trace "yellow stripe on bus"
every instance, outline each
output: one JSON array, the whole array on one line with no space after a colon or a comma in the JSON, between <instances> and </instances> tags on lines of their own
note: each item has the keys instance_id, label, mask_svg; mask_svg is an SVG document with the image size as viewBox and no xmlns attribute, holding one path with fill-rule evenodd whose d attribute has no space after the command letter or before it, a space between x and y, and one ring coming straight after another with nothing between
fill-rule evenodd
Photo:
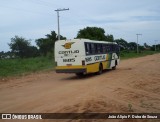
<instances>
[{"instance_id":1,"label":"yellow stripe on bus","mask_svg":"<svg viewBox=\"0 0 160 122\"><path fill-rule=\"evenodd\" d=\"M91 64L83 66L82 65L74 66L58 66L57 65L56 70L61 69L87 69L87 73L90 73L97 72L99 68L99 62L97 63Z\"/></svg>"},{"instance_id":2,"label":"yellow stripe on bus","mask_svg":"<svg viewBox=\"0 0 160 122\"><path fill-rule=\"evenodd\" d=\"M81 69L86 68L86 66L78 65L76 66L57 66L56 69Z\"/></svg>"},{"instance_id":3,"label":"yellow stripe on bus","mask_svg":"<svg viewBox=\"0 0 160 122\"><path fill-rule=\"evenodd\" d=\"M97 63L85 65L85 66L80 65L74 66L57 66L56 69L58 70L59 69L63 69L61 70L66 69L88 69L86 70L88 74L89 73L92 73L100 71L99 70L99 63L101 62L97 62ZM104 61L103 63L102 61L103 69L108 69L110 64L110 61Z\"/></svg>"}]
</instances>

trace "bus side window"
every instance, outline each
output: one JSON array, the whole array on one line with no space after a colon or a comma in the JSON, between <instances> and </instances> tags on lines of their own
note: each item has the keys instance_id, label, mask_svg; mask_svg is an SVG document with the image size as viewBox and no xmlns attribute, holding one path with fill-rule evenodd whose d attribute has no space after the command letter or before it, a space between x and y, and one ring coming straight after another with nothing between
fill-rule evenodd
<instances>
[{"instance_id":1,"label":"bus side window","mask_svg":"<svg viewBox=\"0 0 160 122\"><path fill-rule=\"evenodd\" d=\"M104 51L106 54L107 52L107 45L105 43L104 48L105 46Z\"/></svg>"},{"instance_id":2,"label":"bus side window","mask_svg":"<svg viewBox=\"0 0 160 122\"><path fill-rule=\"evenodd\" d=\"M92 54L91 43L89 43L89 54Z\"/></svg>"},{"instance_id":3,"label":"bus side window","mask_svg":"<svg viewBox=\"0 0 160 122\"><path fill-rule=\"evenodd\" d=\"M114 44L112 44L111 47L111 51L114 52L115 52Z\"/></svg>"},{"instance_id":4,"label":"bus side window","mask_svg":"<svg viewBox=\"0 0 160 122\"><path fill-rule=\"evenodd\" d=\"M117 45L118 49L118 52L120 52L120 47L121 46Z\"/></svg>"},{"instance_id":5,"label":"bus side window","mask_svg":"<svg viewBox=\"0 0 160 122\"><path fill-rule=\"evenodd\" d=\"M106 45L103 44L102 47L103 53L106 53Z\"/></svg>"},{"instance_id":6,"label":"bus side window","mask_svg":"<svg viewBox=\"0 0 160 122\"><path fill-rule=\"evenodd\" d=\"M106 45L106 52L109 53L110 51L110 45Z\"/></svg>"},{"instance_id":7,"label":"bus side window","mask_svg":"<svg viewBox=\"0 0 160 122\"><path fill-rule=\"evenodd\" d=\"M100 53L103 53L103 48L102 44L98 44L100 45Z\"/></svg>"},{"instance_id":8,"label":"bus side window","mask_svg":"<svg viewBox=\"0 0 160 122\"><path fill-rule=\"evenodd\" d=\"M110 52L114 51L113 50L113 47L111 43L110 48Z\"/></svg>"},{"instance_id":9,"label":"bus side window","mask_svg":"<svg viewBox=\"0 0 160 122\"><path fill-rule=\"evenodd\" d=\"M98 54L98 48L96 43L94 44L95 50L95 54Z\"/></svg>"},{"instance_id":10,"label":"bus side window","mask_svg":"<svg viewBox=\"0 0 160 122\"><path fill-rule=\"evenodd\" d=\"M118 46L114 45L114 51L117 52L117 47Z\"/></svg>"},{"instance_id":11,"label":"bus side window","mask_svg":"<svg viewBox=\"0 0 160 122\"><path fill-rule=\"evenodd\" d=\"M113 43L112 48L112 52L115 52L115 45Z\"/></svg>"},{"instance_id":12,"label":"bus side window","mask_svg":"<svg viewBox=\"0 0 160 122\"><path fill-rule=\"evenodd\" d=\"M118 45L116 45L116 52L119 53L120 49Z\"/></svg>"},{"instance_id":13,"label":"bus side window","mask_svg":"<svg viewBox=\"0 0 160 122\"><path fill-rule=\"evenodd\" d=\"M102 52L102 49L101 44L97 44L97 48L98 54Z\"/></svg>"},{"instance_id":14,"label":"bus side window","mask_svg":"<svg viewBox=\"0 0 160 122\"><path fill-rule=\"evenodd\" d=\"M95 54L95 44L93 43L91 43L91 48L92 54Z\"/></svg>"},{"instance_id":15,"label":"bus side window","mask_svg":"<svg viewBox=\"0 0 160 122\"><path fill-rule=\"evenodd\" d=\"M88 55L92 54L91 45L91 43L85 43L85 45L86 55Z\"/></svg>"},{"instance_id":16,"label":"bus side window","mask_svg":"<svg viewBox=\"0 0 160 122\"><path fill-rule=\"evenodd\" d=\"M85 49L87 56L89 53L89 44L87 43L85 43Z\"/></svg>"},{"instance_id":17,"label":"bus side window","mask_svg":"<svg viewBox=\"0 0 160 122\"><path fill-rule=\"evenodd\" d=\"M87 43L85 43L85 51L87 55L88 52Z\"/></svg>"},{"instance_id":18,"label":"bus side window","mask_svg":"<svg viewBox=\"0 0 160 122\"><path fill-rule=\"evenodd\" d=\"M117 52L117 45L114 45L114 51Z\"/></svg>"}]
</instances>

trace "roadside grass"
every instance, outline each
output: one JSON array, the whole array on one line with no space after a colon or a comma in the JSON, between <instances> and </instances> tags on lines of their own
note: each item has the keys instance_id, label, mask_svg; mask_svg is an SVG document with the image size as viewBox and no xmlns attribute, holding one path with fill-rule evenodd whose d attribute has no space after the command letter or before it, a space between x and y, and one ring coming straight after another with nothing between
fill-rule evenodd
<instances>
[{"instance_id":1,"label":"roadside grass","mask_svg":"<svg viewBox=\"0 0 160 122\"><path fill-rule=\"evenodd\" d=\"M139 53L137 53L134 51L128 51L130 52L126 51L122 51L121 50L120 55L121 60L126 59L133 58L142 57L148 55L152 55L158 53L160 53L160 51L155 51L157 52L153 51L143 51Z\"/></svg>"},{"instance_id":2,"label":"roadside grass","mask_svg":"<svg viewBox=\"0 0 160 122\"><path fill-rule=\"evenodd\" d=\"M0 59L0 78L11 76L19 76L36 72L43 71L53 70L55 66L55 64L53 56L50 56L46 57L38 57L34 58L20 59ZM132 58L140 57L148 55L151 55L156 53L160 53L160 50L159 52L151 51L144 51L138 54L135 52L131 51L129 52L125 51L121 51L120 56L122 60Z\"/></svg>"},{"instance_id":3,"label":"roadside grass","mask_svg":"<svg viewBox=\"0 0 160 122\"><path fill-rule=\"evenodd\" d=\"M43 70L50 70L54 68L54 60L53 58L41 57L37 57L35 58L19 59L0 59L0 77L14 76L30 73L37 72Z\"/></svg>"}]
</instances>

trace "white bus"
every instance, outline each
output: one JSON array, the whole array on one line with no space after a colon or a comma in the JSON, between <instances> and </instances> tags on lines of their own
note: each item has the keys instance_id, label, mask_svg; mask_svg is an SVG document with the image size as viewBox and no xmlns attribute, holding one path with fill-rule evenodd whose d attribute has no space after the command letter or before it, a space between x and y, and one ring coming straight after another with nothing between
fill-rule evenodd
<instances>
[{"instance_id":1,"label":"white bus","mask_svg":"<svg viewBox=\"0 0 160 122\"><path fill-rule=\"evenodd\" d=\"M77 75L81 75L90 73L94 73L101 74L103 70L108 69L116 69L116 67L119 63L120 62L119 47L116 42L97 41L86 39L74 39L72 40L60 40L55 42L55 58L56 66L55 71L58 73L76 73Z\"/></svg>"}]
</instances>

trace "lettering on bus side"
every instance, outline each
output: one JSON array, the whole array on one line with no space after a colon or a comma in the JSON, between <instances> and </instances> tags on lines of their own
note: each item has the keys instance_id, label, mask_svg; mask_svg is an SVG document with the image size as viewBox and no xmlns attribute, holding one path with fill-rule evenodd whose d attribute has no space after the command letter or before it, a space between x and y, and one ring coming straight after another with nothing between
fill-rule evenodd
<instances>
[{"instance_id":1,"label":"lettering on bus side","mask_svg":"<svg viewBox=\"0 0 160 122\"><path fill-rule=\"evenodd\" d=\"M92 61L92 57L89 57L85 58L86 62L88 62Z\"/></svg>"},{"instance_id":2,"label":"lettering on bus side","mask_svg":"<svg viewBox=\"0 0 160 122\"><path fill-rule=\"evenodd\" d=\"M73 59L63 59L63 62L75 62L75 58L71 58Z\"/></svg>"},{"instance_id":3,"label":"lettering on bus side","mask_svg":"<svg viewBox=\"0 0 160 122\"><path fill-rule=\"evenodd\" d=\"M73 50L75 51L70 50L68 51L60 51L57 53L61 54L65 54L63 55L70 54L74 54L79 53L79 50Z\"/></svg>"},{"instance_id":4,"label":"lettering on bus side","mask_svg":"<svg viewBox=\"0 0 160 122\"><path fill-rule=\"evenodd\" d=\"M94 59L95 61L104 60L105 59L105 55L100 55L102 56L95 56Z\"/></svg>"}]
</instances>

